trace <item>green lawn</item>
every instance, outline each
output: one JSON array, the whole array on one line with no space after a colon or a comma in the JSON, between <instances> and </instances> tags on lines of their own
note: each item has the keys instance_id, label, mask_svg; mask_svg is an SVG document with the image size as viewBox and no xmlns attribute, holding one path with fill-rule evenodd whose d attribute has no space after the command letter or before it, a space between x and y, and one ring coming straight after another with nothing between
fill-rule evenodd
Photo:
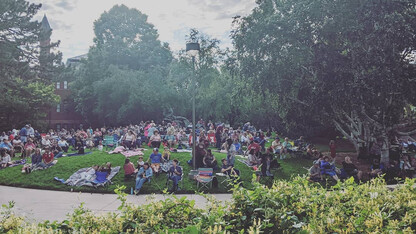
<instances>
[{"instance_id":1,"label":"green lawn","mask_svg":"<svg viewBox=\"0 0 416 234\"><path fill-rule=\"evenodd\" d=\"M80 168L89 167L95 164L101 165L107 162L111 162L113 166L123 166L125 158L122 154L114 154L110 155L105 152L93 151L92 154L81 156L67 157L59 158L56 165L46 170L41 170L35 171L29 174L21 174L22 166L13 167L0 170L0 184L19 187L68 191L72 189L74 191L112 193L117 185L126 185L126 193L130 193L130 187L134 187L134 181L124 181L124 173L123 169L112 179L113 184L106 188L72 187L63 184L54 180L54 177L65 179L69 177ZM292 175L303 174L307 172L303 167L310 167L312 163L310 160L302 159L286 159L284 160L279 160L283 168L275 171L275 179L289 179ZM194 193L197 187L195 181L189 180L187 176L191 168L186 162L191 158L190 153L172 153L171 157L179 160L184 170L184 180L180 193ZM162 174L158 177L153 178L151 184L146 184L141 191L143 193L161 193L166 187L166 174ZM236 168L241 171L242 186L250 189L253 176L253 171L245 165L236 159ZM215 193L224 193L228 192L228 188L219 184L218 188L214 188L208 192ZM226 154L214 152L215 156L219 162ZM144 160L147 160L152 151L149 148L145 153ZM136 164L138 156L130 158L133 163ZM265 180L264 182L271 182Z\"/></svg>"}]
</instances>

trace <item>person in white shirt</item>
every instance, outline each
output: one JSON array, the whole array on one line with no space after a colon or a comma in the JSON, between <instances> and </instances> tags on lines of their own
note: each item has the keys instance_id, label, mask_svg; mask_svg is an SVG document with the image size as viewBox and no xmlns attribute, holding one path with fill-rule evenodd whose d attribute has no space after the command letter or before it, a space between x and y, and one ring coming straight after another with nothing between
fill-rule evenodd
<instances>
[{"instance_id":1,"label":"person in white shirt","mask_svg":"<svg viewBox=\"0 0 416 234\"><path fill-rule=\"evenodd\" d=\"M47 135L43 138L42 137L42 141L41 144L42 142L42 147L50 147L51 145L50 137L51 136Z\"/></svg>"},{"instance_id":2,"label":"person in white shirt","mask_svg":"<svg viewBox=\"0 0 416 234\"><path fill-rule=\"evenodd\" d=\"M60 146L65 153L67 153L69 146L69 145L65 139L66 138L61 138L58 142L58 146Z\"/></svg>"}]
</instances>

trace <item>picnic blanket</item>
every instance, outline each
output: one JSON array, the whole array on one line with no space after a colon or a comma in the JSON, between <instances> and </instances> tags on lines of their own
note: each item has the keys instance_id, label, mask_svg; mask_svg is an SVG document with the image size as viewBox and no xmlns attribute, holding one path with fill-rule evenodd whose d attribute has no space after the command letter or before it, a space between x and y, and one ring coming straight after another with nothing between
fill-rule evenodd
<instances>
[{"instance_id":1,"label":"picnic blanket","mask_svg":"<svg viewBox=\"0 0 416 234\"><path fill-rule=\"evenodd\" d=\"M123 147L125 146L120 146L116 147L114 150L107 152L110 154L115 154L120 153L125 151L127 150Z\"/></svg>"},{"instance_id":2,"label":"picnic blanket","mask_svg":"<svg viewBox=\"0 0 416 234\"><path fill-rule=\"evenodd\" d=\"M249 164L248 160L238 159L237 160L242 163L251 168L253 166Z\"/></svg>"},{"instance_id":3,"label":"picnic blanket","mask_svg":"<svg viewBox=\"0 0 416 234\"><path fill-rule=\"evenodd\" d=\"M144 154L141 150L137 149L133 150L130 150L121 152L121 154L122 154L126 157L130 157L134 156L141 155L143 156Z\"/></svg>"},{"instance_id":4,"label":"picnic blanket","mask_svg":"<svg viewBox=\"0 0 416 234\"><path fill-rule=\"evenodd\" d=\"M61 156L64 157L79 156L85 155L92 154L92 152L85 152L84 154L80 154L76 153L67 154L66 156Z\"/></svg>"},{"instance_id":5,"label":"picnic blanket","mask_svg":"<svg viewBox=\"0 0 416 234\"><path fill-rule=\"evenodd\" d=\"M87 168L82 168L73 174L66 180L55 177L54 176L54 180L55 180L70 186L86 186L95 187L104 186L108 183L111 183L111 179L120 171L120 166L119 166L112 168L111 172L108 176L106 180L103 182L95 180L97 179L96 172L92 175L90 175L91 170L93 170L91 167Z\"/></svg>"},{"instance_id":6,"label":"picnic blanket","mask_svg":"<svg viewBox=\"0 0 416 234\"><path fill-rule=\"evenodd\" d=\"M25 164L26 162L26 160L24 159L22 160L17 160L10 162L13 163L7 167L12 167L13 167ZM0 169L4 169L4 168L0 168ZM7 168L6 166L5 169L6 168Z\"/></svg>"},{"instance_id":7,"label":"picnic blanket","mask_svg":"<svg viewBox=\"0 0 416 234\"><path fill-rule=\"evenodd\" d=\"M185 152L187 152L191 153L193 151L190 149L177 149L176 152L181 152L179 153Z\"/></svg>"},{"instance_id":8,"label":"picnic blanket","mask_svg":"<svg viewBox=\"0 0 416 234\"><path fill-rule=\"evenodd\" d=\"M55 165L57 165L55 164L59 161L58 160L54 160L52 163L45 167L43 167L39 165L36 166L31 169L32 172L38 170L43 170L51 167Z\"/></svg>"}]
</instances>

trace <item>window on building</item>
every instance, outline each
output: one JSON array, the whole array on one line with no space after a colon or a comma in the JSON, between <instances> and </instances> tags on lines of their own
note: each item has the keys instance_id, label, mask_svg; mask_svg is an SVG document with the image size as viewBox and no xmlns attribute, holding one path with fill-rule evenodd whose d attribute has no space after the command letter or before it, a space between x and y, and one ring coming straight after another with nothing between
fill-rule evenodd
<instances>
[{"instance_id":1,"label":"window on building","mask_svg":"<svg viewBox=\"0 0 416 234\"><path fill-rule=\"evenodd\" d=\"M61 124L56 124L56 130L59 131L61 130Z\"/></svg>"},{"instance_id":2,"label":"window on building","mask_svg":"<svg viewBox=\"0 0 416 234\"><path fill-rule=\"evenodd\" d=\"M64 89L68 89L68 85L67 81L64 81Z\"/></svg>"},{"instance_id":3,"label":"window on building","mask_svg":"<svg viewBox=\"0 0 416 234\"><path fill-rule=\"evenodd\" d=\"M60 89L60 82L57 82L56 85L56 89Z\"/></svg>"},{"instance_id":4,"label":"window on building","mask_svg":"<svg viewBox=\"0 0 416 234\"><path fill-rule=\"evenodd\" d=\"M69 111L68 101L66 100L65 99L62 103L62 108L63 112L68 113L66 112L70 112Z\"/></svg>"},{"instance_id":5,"label":"window on building","mask_svg":"<svg viewBox=\"0 0 416 234\"><path fill-rule=\"evenodd\" d=\"M59 104L57 104L57 107L56 112L60 112L61 110L61 105Z\"/></svg>"}]
</instances>

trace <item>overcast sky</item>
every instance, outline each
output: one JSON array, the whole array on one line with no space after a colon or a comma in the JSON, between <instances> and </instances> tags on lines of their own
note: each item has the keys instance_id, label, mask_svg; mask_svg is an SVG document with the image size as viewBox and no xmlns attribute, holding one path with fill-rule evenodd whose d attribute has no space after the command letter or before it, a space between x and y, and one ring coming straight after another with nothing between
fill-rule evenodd
<instances>
[{"instance_id":1,"label":"overcast sky","mask_svg":"<svg viewBox=\"0 0 416 234\"><path fill-rule=\"evenodd\" d=\"M185 36L189 31L190 28L195 28L211 36L221 40L221 47L231 47L231 42L229 36L233 16L239 15L243 16L249 14L255 5L255 0L36 0L30 0L30 2L37 3L42 3L42 7L35 18L40 21L45 13L53 30L52 41L60 40L61 42L59 50L62 51L65 63L67 58L87 53L89 48L92 44L94 35L93 30L93 23L104 11L108 11L113 6L117 4L123 4L131 8L136 8L148 16L148 21L153 24L158 31L162 42L168 42L172 50L177 51L185 47Z\"/></svg>"}]
</instances>

